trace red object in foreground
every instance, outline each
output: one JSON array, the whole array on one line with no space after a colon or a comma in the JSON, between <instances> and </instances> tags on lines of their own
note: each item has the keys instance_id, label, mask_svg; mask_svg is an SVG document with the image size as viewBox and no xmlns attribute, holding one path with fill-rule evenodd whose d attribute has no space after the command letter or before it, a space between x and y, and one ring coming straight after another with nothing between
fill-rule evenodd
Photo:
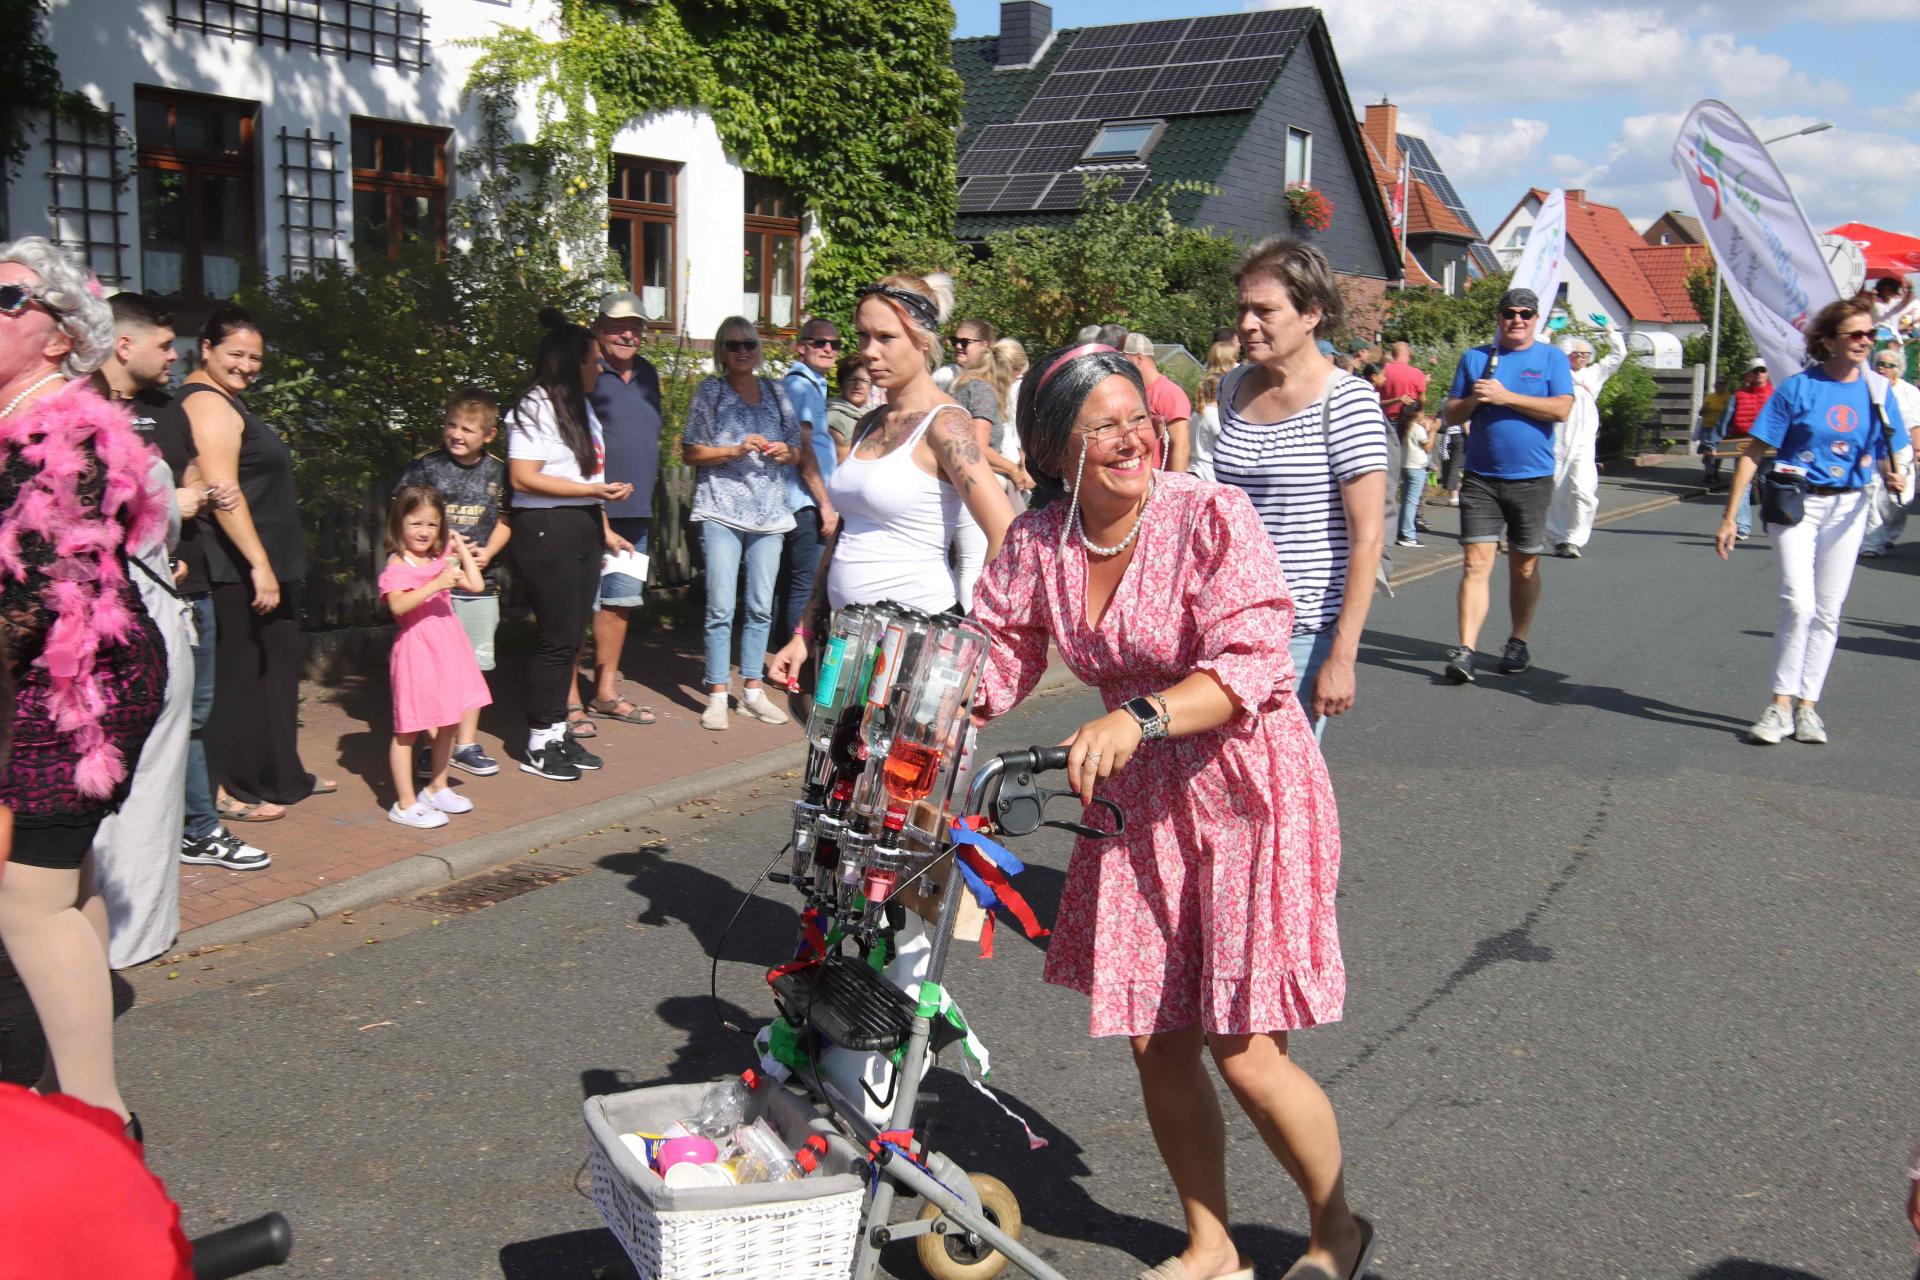
<instances>
[{"instance_id":1,"label":"red object in foreground","mask_svg":"<svg viewBox=\"0 0 1920 1280\"><path fill-rule=\"evenodd\" d=\"M1869 285L1875 280L1888 275L1903 276L1920 272L1920 238L1901 234L1858 222L1850 222L1832 228L1829 233L1850 239L1860 246L1865 257Z\"/></svg>"},{"instance_id":2,"label":"red object in foreground","mask_svg":"<svg viewBox=\"0 0 1920 1280\"><path fill-rule=\"evenodd\" d=\"M62 1095L42 1097L23 1087L0 1083L0 1243L0 1280L192 1280L191 1247L181 1231L178 1207L143 1162L139 1146L126 1137L117 1115Z\"/></svg>"}]
</instances>

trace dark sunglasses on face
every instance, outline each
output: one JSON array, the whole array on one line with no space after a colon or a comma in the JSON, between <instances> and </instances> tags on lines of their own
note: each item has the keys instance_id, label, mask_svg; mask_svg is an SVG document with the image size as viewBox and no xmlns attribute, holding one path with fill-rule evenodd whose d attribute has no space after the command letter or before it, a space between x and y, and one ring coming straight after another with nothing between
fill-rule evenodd
<instances>
[{"instance_id":1,"label":"dark sunglasses on face","mask_svg":"<svg viewBox=\"0 0 1920 1280\"><path fill-rule=\"evenodd\" d=\"M842 347L842 341L837 338L820 338L816 339L804 340L802 345L823 349L837 351Z\"/></svg>"},{"instance_id":2,"label":"dark sunglasses on face","mask_svg":"<svg viewBox=\"0 0 1920 1280\"><path fill-rule=\"evenodd\" d=\"M40 300L38 293L30 286L20 282L0 284L0 314L11 316L19 315L32 303Z\"/></svg>"},{"instance_id":3,"label":"dark sunglasses on face","mask_svg":"<svg viewBox=\"0 0 1920 1280\"><path fill-rule=\"evenodd\" d=\"M1837 339L1844 342L1863 341L1871 341L1873 334L1873 329L1842 331L1836 334Z\"/></svg>"},{"instance_id":4,"label":"dark sunglasses on face","mask_svg":"<svg viewBox=\"0 0 1920 1280\"><path fill-rule=\"evenodd\" d=\"M952 344L956 350L961 350L973 345L981 344L985 340L974 338L970 338L954 337Z\"/></svg>"},{"instance_id":5,"label":"dark sunglasses on face","mask_svg":"<svg viewBox=\"0 0 1920 1280\"><path fill-rule=\"evenodd\" d=\"M1500 314L1503 320L1529 320L1534 319L1537 313L1531 309L1520 308L1516 309L1511 308L1502 310Z\"/></svg>"},{"instance_id":6,"label":"dark sunglasses on face","mask_svg":"<svg viewBox=\"0 0 1920 1280\"><path fill-rule=\"evenodd\" d=\"M755 351L761 346L758 338L752 339L736 339L726 340L723 345L729 353L739 353Z\"/></svg>"}]
</instances>

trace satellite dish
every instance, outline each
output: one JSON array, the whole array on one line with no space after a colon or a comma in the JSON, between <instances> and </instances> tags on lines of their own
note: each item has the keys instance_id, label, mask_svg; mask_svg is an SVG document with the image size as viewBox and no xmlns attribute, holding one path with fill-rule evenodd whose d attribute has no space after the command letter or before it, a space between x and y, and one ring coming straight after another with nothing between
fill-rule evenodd
<instances>
[{"instance_id":1,"label":"satellite dish","mask_svg":"<svg viewBox=\"0 0 1920 1280\"><path fill-rule=\"evenodd\" d=\"M1821 252L1841 298L1849 298L1858 293L1865 283L1866 271L1864 252L1856 242L1845 236L1829 233L1820 236Z\"/></svg>"}]
</instances>

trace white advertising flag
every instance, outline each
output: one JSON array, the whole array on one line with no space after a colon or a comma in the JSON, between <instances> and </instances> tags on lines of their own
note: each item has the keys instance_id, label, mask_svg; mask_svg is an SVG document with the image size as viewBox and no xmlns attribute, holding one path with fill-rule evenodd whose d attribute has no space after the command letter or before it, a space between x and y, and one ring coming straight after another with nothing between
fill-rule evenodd
<instances>
[{"instance_id":1,"label":"white advertising flag","mask_svg":"<svg viewBox=\"0 0 1920 1280\"><path fill-rule=\"evenodd\" d=\"M1535 336L1544 335L1557 297L1565 256L1566 224L1564 191L1556 188L1547 195L1528 232L1528 238L1508 287L1531 290L1539 301Z\"/></svg>"},{"instance_id":2,"label":"white advertising flag","mask_svg":"<svg viewBox=\"0 0 1920 1280\"><path fill-rule=\"evenodd\" d=\"M1732 109L1717 100L1702 100L1688 114L1677 137L1672 158L1694 198L1722 277L1777 383L1800 371L1806 363L1804 331L1816 312L1840 296L1825 263L1820 244L1783 175L1754 133Z\"/></svg>"}]
</instances>

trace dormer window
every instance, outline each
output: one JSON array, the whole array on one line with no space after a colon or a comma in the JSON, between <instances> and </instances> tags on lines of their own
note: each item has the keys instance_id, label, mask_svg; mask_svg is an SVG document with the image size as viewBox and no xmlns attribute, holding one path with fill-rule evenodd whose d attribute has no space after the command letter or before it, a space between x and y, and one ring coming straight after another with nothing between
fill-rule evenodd
<instances>
[{"instance_id":1,"label":"dormer window","mask_svg":"<svg viewBox=\"0 0 1920 1280\"><path fill-rule=\"evenodd\" d=\"M1113 162L1143 159L1166 126L1164 121L1104 123L1082 157L1082 163Z\"/></svg>"}]
</instances>

